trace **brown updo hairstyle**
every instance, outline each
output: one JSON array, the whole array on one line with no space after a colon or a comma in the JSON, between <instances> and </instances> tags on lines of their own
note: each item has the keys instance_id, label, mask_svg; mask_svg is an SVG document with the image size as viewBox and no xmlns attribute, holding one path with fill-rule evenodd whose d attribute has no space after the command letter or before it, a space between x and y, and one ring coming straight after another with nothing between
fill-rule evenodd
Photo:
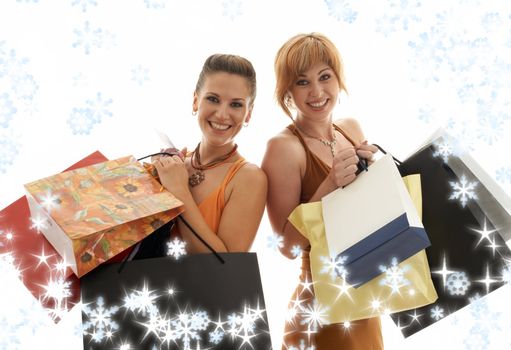
<instances>
[{"instance_id":1,"label":"brown updo hairstyle","mask_svg":"<svg viewBox=\"0 0 511 350\"><path fill-rule=\"evenodd\" d=\"M339 53L332 41L322 34L318 33L312 33L308 34L298 34L287 41L278 51L275 60L276 87L275 94L277 101L280 106L289 117L292 117L288 101L288 91L298 78L300 74L304 72L317 63L325 63L333 70L338 80L340 90L346 92L343 71L342 61Z\"/></svg>"},{"instance_id":2,"label":"brown updo hairstyle","mask_svg":"<svg viewBox=\"0 0 511 350\"><path fill-rule=\"evenodd\" d=\"M246 79L249 88L250 96L249 108L253 106L257 91L256 86L256 73L250 61L240 56L228 54L213 54L207 58L199 75L195 90L195 93L199 93L207 76L214 73L223 72L238 75Z\"/></svg>"}]
</instances>

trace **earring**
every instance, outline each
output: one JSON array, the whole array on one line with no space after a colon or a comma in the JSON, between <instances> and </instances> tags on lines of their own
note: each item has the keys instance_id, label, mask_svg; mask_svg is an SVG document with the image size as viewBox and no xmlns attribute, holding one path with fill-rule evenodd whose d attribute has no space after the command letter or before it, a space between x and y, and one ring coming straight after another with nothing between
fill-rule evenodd
<instances>
[{"instance_id":1,"label":"earring","mask_svg":"<svg viewBox=\"0 0 511 350\"><path fill-rule=\"evenodd\" d=\"M243 125L245 127L246 127L250 124L248 122L244 122Z\"/></svg>"},{"instance_id":2,"label":"earring","mask_svg":"<svg viewBox=\"0 0 511 350\"><path fill-rule=\"evenodd\" d=\"M192 111L191 115L192 113L192 116L196 116L197 115L197 111Z\"/></svg>"}]
</instances>

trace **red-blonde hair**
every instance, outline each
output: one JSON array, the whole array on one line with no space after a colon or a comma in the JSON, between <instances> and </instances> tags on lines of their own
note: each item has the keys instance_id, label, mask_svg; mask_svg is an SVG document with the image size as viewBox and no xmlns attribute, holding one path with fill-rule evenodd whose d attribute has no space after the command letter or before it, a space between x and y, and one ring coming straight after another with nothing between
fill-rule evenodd
<instances>
[{"instance_id":1,"label":"red-blonde hair","mask_svg":"<svg viewBox=\"0 0 511 350\"><path fill-rule=\"evenodd\" d=\"M275 60L276 87L275 94L277 101L280 106L289 117L293 117L286 101L286 97L290 88L301 74L317 63L325 63L333 70L338 80L341 91L346 91L344 80L342 60L338 51L332 41L322 34L318 33L312 33L308 34L299 34L289 39L278 51Z\"/></svg>"}]
</instances>

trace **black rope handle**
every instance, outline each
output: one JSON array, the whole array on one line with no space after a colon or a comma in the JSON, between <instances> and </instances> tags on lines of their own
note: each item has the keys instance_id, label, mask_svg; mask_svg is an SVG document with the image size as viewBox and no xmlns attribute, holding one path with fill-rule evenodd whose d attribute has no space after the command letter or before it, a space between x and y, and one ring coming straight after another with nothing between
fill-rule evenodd
<instances>
[{"instance_id":1,"label":"black rope handle","mask_svg":"<svg viewBox=\"0 0 511 350\"><path fill-rule=\"evenodd\" d=\"M160 152L148 155L137 159L137 161L140 161L147 158L158 155L163 155L172 156L177 155L180 153L176 150L175 152Z\"/></svg>"},{"instance_id":2,"label":"black rope handle","mask_svg":"<svg viewBox=\"0 0 511 350\"><path fill-rule=\"evenodd\" d=\"M380 151L384 154L388 154L388 152L384 150L384 149L377 144L372 144L377 147L379 151ZM401 161L396 158L392 156L393 160L399 165L402 165L402 161Z\"/></svg>"},{"instance_id":3,"label":"black rope handle","mask_svg":"<svg viewBox=\"0 0 511 350\"><path fill-rule=\"evenodd\" d=\"M209 244L198 234L184 218L181 215L177 217L179 218L196 237L197 238L217 257L219 261L223 264L225 263L225 261Z\"/></svg>"}]
</instances>

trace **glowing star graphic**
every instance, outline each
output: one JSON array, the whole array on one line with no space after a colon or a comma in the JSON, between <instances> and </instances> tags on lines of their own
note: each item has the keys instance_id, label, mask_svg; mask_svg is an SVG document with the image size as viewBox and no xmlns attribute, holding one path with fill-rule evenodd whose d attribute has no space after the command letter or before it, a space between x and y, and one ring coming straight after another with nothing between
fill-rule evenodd
<instances>
[{"instance_id":1,"label":"glowing star graphic","mask_svg":"<svg viewBox=\"0 0 511 350\"><path fill-rule=\"evenodd\" d=\"M460 182L456 182L450 181L449 183L453 191L449 198L450 199L455 199L460 201L462 207L465 207L469 199L479 199L474 191L478 184L476 181L472 182L468 182L468 181L465 175L461 175Z\"/></svg>"},{"instance_id":2,"label":"glowing star graphic","mask_svg":"<svg viewBox=\"0 0 511 350\"><path fill-rule=\"evenodd\" d=\"M444 309L440 307L437 305L430 310L430 316L437 321L442 318L444 317Z\"/></svg>"},{"instance_id":3,"label":"glowing star graphic","mask_svg":"<svg viewBox=\"0 0 511 350\"><path fill-rule=\"evenodd\" d=\"M141 290L135 290L128 294L124 298L124 304L121 306L129 311L141 313L142 315L151 314L155 311L155 307L154 302L158 297L158 295L152 294L156 292L149 290L147 284L145 284Z\"/></svg>"},{"instance_id":4,"label":"glowing star graphic","mask_svg":"<svg viewBox=\"0 0 511 350\"><path fill-rule=\"evenodd\" d=\"M401 288L409 285L411 283L405 278L405 274L410 268L408 265L402 266L399 265L397 258L392 258L391 266L387 267L383 265L379 266L380 271L385 274L385 277L380 281L380 285L386 286L392 289L392 294L399 293Z\"/></svg>"},{"instance_id":5,"label":"glowing star graphic","mask_svg":"<svg viewBox=\"0 0 511 350\"><path fill-rule=\"evenodd\" d=\"M349 291L352 286L347 283L344 279L341 279L342 282L340 283L334 283L329 285L332 286L338 290L338 292L335 300L337 301L341 296L345 295L351 300L352 300L351 296L349 292Z\"/></svg>"},{"instance_id":6,"label":"glowing star graphic","mask_svg":"<svg viewBox=\"0 0 511 350\"><path fill-rule=\"evenodd\" d=\"M442 270L432 271L431 272L433 273L442 275L444 290L446 286L446 277L450 274L454 273L455 271L448 270L446 266L446 258L444 253L443 261L443 265Z\"/></svg>"},{"instance_id":7,"label":"glowing star graphic","mask_svg":"<svg viewBox=\"0 0 511 350\"><path fill-rule=\"evenodd\" d=\"M267 247L273 250L278 251L278 249L283 247L284 245L283 240L284 240L283 236L280 235L276 233L273 233L267 237Z\"/></svg>"},{"instance_id":8,"label":"glowing star graphic","mask_svg":"<svg viewBox=\"0 0 511 350\"><path fill-rule=\"evenodd\" d=\"M499 282L498 280L492 279L489 273L489 266L487 265L486 273L486 277L483 279L474 281L476 282L485 284L486 288L486 292L487 294L489 293L489 289L491 285L491 284Z\"/></svg>"},{"instance_id":9,"label":"glowing star graphic","mask_svg":"<svg viewBox=\"0 0 511 350\"><path fill-rule=\"evenodd\" d=\"M420 326L421 324L419 320L420 317L424 315L422 314L417 314L417 310L414 310L413 314L409 314L407 315L411 317L411 321L410 324L414 324L412 323L417 322Z\"/></svg>"},{"instance_id":10,"label":"glowing star graphic","mask_svg":"<svg viewBox=\"0 0 511 350\"><path fill-rule=\"evenodd\" d=\"M175 260L179 260L181 257L186 255L186 249L185 251L186 244L187 243L183 241L176 237L170 242L167 242L167 254L168 256L172 256Z\"/></svg>"},{"instance_id":11,"label":"glowing star graphic","mask_svg":"<svg viewBox=\"0 0 511 350\"><path fill-rule=\"evenodd\" d=\"M318 303L316 299L314 299L314 302L303 309L302 316L303 314L303 318L301 322L302 325L308 325L308 330L313 332L317 332L317 328L328 322L328 312L329 308Z\"/></svg>"},{"instance_id":12,"label":"glowing star graphic","mask_svg":"<svg viewBox=\"0 0 511 350\"><path fill-rule=\"evenodd\" d=\"M382 305L381 306L381 301L377 299L373 299L371 302L371 306L373 310L374 311L380 309Z\"/></svg>"},{"instance_id":13,"label":"glowing star graphic","mask_svg":"<svg viewBox=\"0 0 511 350\"><path fill-rule=\"evenodd\" d=\"M311 287L313 286L314 282L310 282L307 276L306 276L304 281L299 284L301 287L300 295L306 291L307 291L310 293L312 293L312 291Z\"/></svg>"},{"instance_id":14,"label":"glowing star graphic","mask_svg":"<svg viewBox=\"0 0 511 350\"><path fill-rule=\"evenodd\" d=\"M446 284L448 290L450 295L463 295L467 292L468 288L471 284L466 275L465 272L454 272L448 276Z\"/></svg>"},{"instance_id":15,"label":"glowing star graphic","mask_svg":"<svg viewBox=\"0 0 511 350\"><path fill-rule=\"evenodd\" d=\"M491 235L497 231L496 229L490 230L487 227L487 222L485 217L483 227L481 230L470 228L469 227L470 230L475 232L481 236L476 244L476 247L478 247L480 243L484 240L486 240L491 243L493 243L493 241Z\"/></svg>"},{"instance_id":16,"label":"glowing star graphic","mask_svg":"<svg viewBox=\"0 0 511 350\"><path fill-rule=\"evenodd\" d=\"M39 260L35 268L36 270L41 264L45 264L49 269L49 263L48 265L47 259L55 255L53 254L49 255L45 255L44 249L44 245L42 249L41 255L30 254L35 257Z\"/></svg>"}]
</instances>

